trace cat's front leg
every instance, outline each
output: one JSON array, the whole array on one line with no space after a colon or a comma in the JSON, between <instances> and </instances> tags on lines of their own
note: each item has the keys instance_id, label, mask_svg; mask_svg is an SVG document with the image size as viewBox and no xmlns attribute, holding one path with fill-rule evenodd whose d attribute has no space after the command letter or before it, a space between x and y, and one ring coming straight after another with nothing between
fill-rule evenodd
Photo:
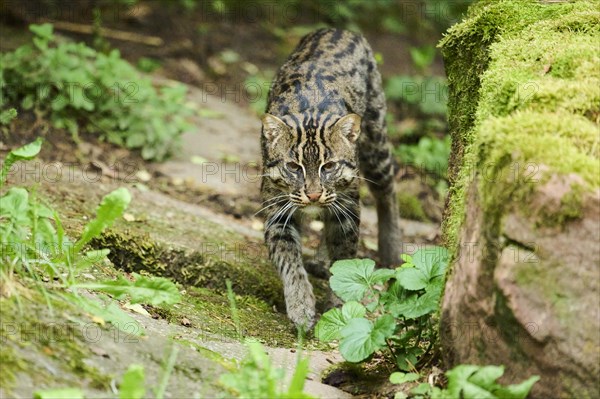
<instances>
[{"instance_id":1,"label":"cat's front leg","mask_svg":"<svg viewBox=\"0 0 600 399\"><path fill-rule=\"evenodd\" d=\"M312 288L302 262L300 238L295 220L288 220L287 224L283 221L277 221L268 226L265 231L265 237L271 261L275 265L282 280L286 305L287 315L294 323L298 329L308 330L315 324L315 299Z\"/></svg>"}]
</instances>

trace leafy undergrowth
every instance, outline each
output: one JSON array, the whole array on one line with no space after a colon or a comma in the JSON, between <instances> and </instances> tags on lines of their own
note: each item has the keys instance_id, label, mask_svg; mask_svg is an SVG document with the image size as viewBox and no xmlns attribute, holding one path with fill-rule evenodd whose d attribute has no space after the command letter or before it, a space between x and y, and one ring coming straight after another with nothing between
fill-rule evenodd
<instances>
[{"instance_id":1,"label":"leafy undergrowth","mask_svg":"<svg viewBox=\"0 0 600 399\"><path fill-rule=\"evenodd\" d=\"M106 54L98 52L82 43L65 42L54 36L52 24L42 24L29 27L34 34L33 43L20 47L14 51L0 55L0 122L8 119L13 109L33 110L39 115L44 115L56 128L66 128L77 142L80 127L109 142L132 149L140 149L143 159L162 160L173 151L181 134L189 128L186 118L191 114L191 109L185 102L186 87L180 84L155 88L150 79L146 78L121 57L118 50L113 50Z\"/></svg>"},{"instance_id":2,"label":"leafy undergrowth","mask_svg":"<svg viewBox=\"0 0 600 399\"><path fill-rule=\"evenodd\" d=\"M391 374L388 380L393 384L411 384L410 390L404 388L396 393L395 398L400 399L408 398L455 399L503 398L524 399L539 377L533 376L519 384L504 386L495 381L504 374L504 367L490 366L460 365L445 373L448 383L444 389L429 382L415 383L426 379L428 367L436 360L438 342L437 317L449 257L446 249L441 247L426 247L418 250L412 255L402 255L403 265L395 269L375 269L375 263L369 259L338 260L331 268L330 287L344 303L341 308L331 309L322 316L315 328L316 337L325 342L338 341L341 355L350 363L364 364L335 370L326 378L336 380L335 373L340 372L341 378L359 380L369 378L381 379L382 372L387 377L391 368L402 370ZM366 367L365 362L370 362L371 367Z\"/></svg>"},{"instance_id":3,"label":"leafy undergrowth","mask_svg":"<svg viewBox=\"0 0 600 399\"><path fill-rule=\"evenodd\" d=\"M341 261L336 262L331 269L332 276L330 280L331 288L345 303L341 309L335 308L325 313L316 326L315 333L320 340L327 342L339 339L339 350L346 360L353 362L360 362L370 357L376 352L383 350L401 370L412 370L430 360L431 351L436 340L435 329L435 316L443 287L443 279L448 260L446 249L439 247L419 249L413 256L403 255L405 264L395 270L389 269L375 269L375 263L369 259Z\"/></svg>"}]
</instances>

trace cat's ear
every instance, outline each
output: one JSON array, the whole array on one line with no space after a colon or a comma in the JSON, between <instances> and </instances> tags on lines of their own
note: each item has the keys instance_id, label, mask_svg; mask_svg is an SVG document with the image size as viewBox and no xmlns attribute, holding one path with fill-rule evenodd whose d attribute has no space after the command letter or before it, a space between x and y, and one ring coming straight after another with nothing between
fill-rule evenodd
<instances>
[{"instance_id":1,"label":"cat's ear","mask_svg":"<svg viewBox=\"0 0 600 399\"><path fill-rule=\"evenodd\" d=\"M361 128L361 117L358 115L353 113L345 116L340 119L334 124L333 129L340 133L344 136L351 142L356 142L360 134Z\"/></svg>"},{"instance_id":2,"label":"cat's ear","mask_svg":"<svg viewBox=\"0 0 600 399\"><path fill-rule=\"evenodd\" d=\"M273 141L277 137L289 129L287 125L283 121L277 117L273 115L267 113L261 118L263 126L262 130L265 137L268 141Z\"/></svg>"}]
</instances>

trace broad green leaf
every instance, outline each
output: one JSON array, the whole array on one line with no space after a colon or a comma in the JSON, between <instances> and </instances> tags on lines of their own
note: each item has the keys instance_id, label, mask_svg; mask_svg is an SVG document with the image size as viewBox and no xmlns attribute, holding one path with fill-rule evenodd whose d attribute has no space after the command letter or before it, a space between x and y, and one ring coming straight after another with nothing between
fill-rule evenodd
<instances>
[{"instance_id":1,"label":"broad green leaf","mask_svg":"<svg viewBox=\"0 0 600 399\"><path fill-rule=\"evenodd\" d=\"M34 399L84 399L84 395L82 390L78 388L58 388L54 389L47 389L35 391L33 395Z\"/></svg>"},{"instance_id":2,"label":"broad green leaf","mask_svg":"<svg viewBox=\"0 0 600 399\"><path fill-rule=\"evenodd\" d=\"M430 247L419 249L412 257L416 268L422 271L429 280L433 279L435 277L444 275L448 262L448 251L442 247L437 246L435 247Z\"/></svg>"},{"instance_id":3,"label":"broad green leaf","mask_svg":"<svg viewBox=\"0 0 600 399\"><path fill-rule=\"evenodd\" d=\"M101 291L114 295L118 300L128 294L131 304L140 303L144 303L153 305L166 304L174 304L180 301L181 297L179 291L173 282L163 277L149 277L136 275L136 280L132 282L122 277L113 281L105 281L98 283L86 283L73 285L75 287Z\"/></svg>"},{"instance_id":4,"label":"broad green leaf","mask_svg":"<svg viewBox=\"0 0 600 399\"><path fill-rule=\"evenodd\" d=\"M391 269L378 269L374 271L374 272L371 279L373 283L380 284L382 284L386 282L390 279L395 276L395 271Z\"/></svg>"},{"instance_id":5,"label":"broad green leaf","mask_svg":"<svg viewBox=\"0 0 600 399\"><path fill-rule=\"evenodd\" d=\"M421 295L413 294L403 301L390 305L389 310L395 317L402 316L409 319L417 318L426 314L431 313L437 310L441 293L441 286L435 286Z\"/></svg>"},{"instance_id":6,"label":"broad green leaf","mask_svg":"<svg viewBox=\"0 0 600 399\"><path fill-rule=\"evenodd\" d=\"M353 362L359 362L367 358L386 344L386 339L393 335L396 326L394 318L391 315L387 314L378 318L374 324L370 321L364 318L359 318L351 319L341 331L340 348L341 355L348 361Z\"/></svg>"},{"instance_id":7,"label":"broad green leaf","mask_svg":"<svg viewBox=\"0 0 600 399\"><path fill-rule=\"evenodd\" d=\"M375 266L375 262L369 259L354 259L346 260L336 261L330 269L332 275L330 279L330 285L332 290L344 301L360 301L363 297L365 293L372 285L372 276Z\"/></svg>"},{"instance_id":8,"label":"broad green leaf","mask_svg":"<svg viewBox=\"0 0 600 399\"><path fill-rule=\"evenodd\" d=\"M360 303L355 301L351 301L344 304L342 308L342 315L345 321L349 320L353 318L357 318L364 317L366 313L366 308Z\"/></svg>"},{"instance_id":9,"label":"broad green leaf","mask_svg":"<svg viewBox=\"0 0 600 399\"><path fill-rule=\"evenodd\" d=\"M123 378L119 388L119 399L143 399L145 396L145 373L143 365L133 364L128 367L126 372L123 376Z\"/></svg>"},{"instance_id":10,"label":"broad green leaf","mask_svg":"<svg viewBox=\"0 0 600 399\"><path fill-rule=\"evenodd\" d=\"M4 185L8 173L13 164L18 161L26 160L30 160L36 157L40 151L43 140L41 138L37 138L35 141L19 148L10 151L5 160L0 171L0 189Z\"/></svg>"},{"instance_id":11,"label":"broad green leaf","mask_svg":"<svg viewBox=\"0 0 600 399\"><path fill-rule=\"evenodd\" d=\"M350 319L364 316L366 312L365 307L356 301L350 301L343 305L342 309L335 308L331 309L321 316L321 317L315 328L315 335L320 341L327 342L340 339L340 332Z\"/></svg>"},{"instance_id":12,"label":"broad green leaf","mask_svg":"<svg viewBox=\"0 0 600 399\"><path fill-rule=\"evenodd\" d=\"M422 271L416 268L402 268L397 271L395 277L402 287L409 290L415 291L423 289L427 286L429 280Z\"/></svg>"},{"instance_id":13,"label":"broad green leaf","mask_svg":"<svg viewBox=\"0 0 600 399\"><path fill-rule=\"evenodd\" d=\"M407 382L417 381L420 377L421 376L417 373L411 373L395 372L390 375L389 380L391 383L396 384L403 384Z\"/></svg>"},{"instance_id":14,"label":"broad green leaf","mask_svg":"<svg viewBox=\"0 0 600 399\"><path fill-rule=\"evenodd\" d=\"M85 226L84 231L81 237L76 243L74 248L76 253L80 252L84 245L94 238L100 235L103 230L111 225L117 218L121 216L131 201L131 195L127 189L122 187L106 195L99 206L96 211L96 218L91 221Z\"/></svg>"},{"instance_id":15,"label":"broad green leaf","mask_svg":"<svg viewBox=\"0 0 600 399\"><path fill-rule=\"evenodd\" d=\"M396 363L399 369L404 371L408 371L413 370L415 366L418 361L417 355L420 355L424 352L417 347L408 346L403 350L396 352Z\"/></svg>"},{"instance_id":16,"label":"broad green leaf","mask_svg":"<svg viewBox=\"0 0 600 399\"><path fill-rule=\"evenodd\" d=\"M461 381L460 385L456 386L451 390L449 384L448 390L452 397L467 399L498 399L494 394L490 392L486 389L478 386L465 380L466 381ZM454 396L456 391L456 396Z\"/></svg>"},{"instance_id":17,"label":"broad green leaf","mask_svg":"<svg viewBox=\"0 0 600 399\"><path fill-rule=\"evenodd\" d=\"M506 386L501 386L496 388L494 392L497 397L504 399L525 399L530 391L532 387L540 378L539 376L533 376L528 379L518 384L514 384Z\"/></svg>"},{"instance_id":18,"label":"broad green leaf","mask_svg":"<svg viewBox=\"0 0 600 399\"><path fill-rule=\"evenodd\" d=\"M480 368L469 377L469 381L474 384L478 386L486 389L492 391L495 385L495 381L499 378L504 374L504 368L501 366L485 366Z\"/></svg>"}]
</instances>

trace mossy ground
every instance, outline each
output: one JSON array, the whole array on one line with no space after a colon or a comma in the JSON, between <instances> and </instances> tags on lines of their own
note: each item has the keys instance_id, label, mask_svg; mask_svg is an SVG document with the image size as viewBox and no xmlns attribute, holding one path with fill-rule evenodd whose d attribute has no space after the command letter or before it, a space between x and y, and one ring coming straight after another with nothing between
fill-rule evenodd
<instances>
[{"instance_id":1,"label":"mossy ground","mask_svg":"<svg viewBox=\"0 0 600 399\"><path fill-rule=\"evenodd\" d=\"M148 330L148 320L139 322L146 327L153 351L167 343L172 335L179 344L192 349L195 355L188 359L190 367L181 366L175 379L200 384L206 393L215 396L219 391L218 379L204 368L232 368L232 362L202 345L212 343L217 345L224 340L234 342L240 339L232 314L230 302L227 298L225 280L231 279L243 337L256 339L270 347L294 348L297 344L297 335L294 326L286 317L280 280L268 261L261 241L187 211L167 196L147 196L131 188L135 198L127 212L134 216L134 221L121 220L92 243L93 248L110 248L110 262L99 264L76 275L79 281L109 279L130 272L166 276L176 281L183 295L180 303L169 306L146 307L160 331L167 335L158 342L155 332ZM75 306L58 298L63 289L56 287L51 280L40 285L50 293L50 302L31 288L21 288L32 295L15 294L0 299L2 322L1 381L4 392L19 394L24 393L21 381L34 371L29 388L56 387L57 383L67 386L80 386L93 393L109 392L111 380L119 379L133 358L154 358L150 372L156 374L162 360L161 353L139 353L132 347L107 350L109 358L102 367L96 367L97 358L92 345L81 338L81 330L61 328L72 321L94 323L89 316ZM66 233L76 240L87 220L94 218L94 209L104 195L116 188L118 184L109 182L93 185L62 182L59 184L34 184L36 193L61 214ZM15 325L26 331L53 333L52 341L21 339L15 334L6 334L6 328ZM331 350L328 346L310 338L305 341L305 348ZM60 371L43 367L48 356L53 362L63 359ZM325 287L327 281L315 281L321 302L325 302ZM16 278L18 286L34 284L21 276ZM194 363L204 364L202 373L193 370ZM167 215L156 212L158 208L168 209ZM117 365L115 359L120 357L124 362ZM58 372L65 377L58 378L53 372ZM113 329L108 322L104 328ZM121 356L121 350L129 354Z\"/></svg>"}]
</instances>

